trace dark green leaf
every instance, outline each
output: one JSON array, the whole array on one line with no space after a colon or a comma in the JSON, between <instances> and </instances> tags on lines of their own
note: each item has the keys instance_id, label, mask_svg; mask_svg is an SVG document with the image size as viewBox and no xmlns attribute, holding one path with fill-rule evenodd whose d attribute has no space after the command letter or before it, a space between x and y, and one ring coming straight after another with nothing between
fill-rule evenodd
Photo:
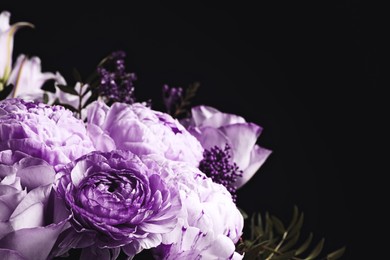
<instances>
[{"instance_id":1,"label":"dark green leaf","mask_svg":"<svg viewBox=\"0 0 390 260\"><path fill-rule=\"evenodd\" d=\"M297 221L299 216L299 211L297 206L295 204L293 211L293 213L292 218L288 227L287 230L290 231Z\"/></svg>"},{"instance_id":2,"label":"dark green leaf","mask_svg":"<svg viewBox=\"0 0 390 260\"><path fill-rule=\"evenodd\" d=\"M75 68L74 67L72 72L74 79L78 82L82 83L82 80L81 75L77 69Z\"/></svg>"},{"instance_id":3,"label":"dark green leaf","mask_svg":"<svg viewBox=\"0 0 390 260\"><path fill-rule=\"evenodd\" d=\"M305 260L311 260L316 258L321 252L322 251L325 239L323 237L320 241L307 257L306 256Z\"/></svg>"},{"instance_id":4,"label":"dark green leaf","mask_svg":"<svg viewBox=\"0 0 390 260\"><path fill-rule=\"evenodd\" d=\"M43 96L43 103L48 104L49 98L48 94L46 93L44 93Z\"/></svg>"},{"instance_id":5,"label":"dark green leaf","mask_svg":"<svg viewBox=\"0 0 390 260\"><path fill-rule=\"evenodd\" d=\"M289 235L293 236L297 233L300 232L301 229L303 225L304 217L304 213L301 213L298 220L294 225L295 226L292 226L289 232Z\"/></svg>"},{"instance_id":6,"label":"dark green leaf","mask_svg":"<svg viewBox=\"0 0 390 260\"><path fill-rule=\"evenodd\" d=\"M285 229L284 225L280 219L274 216L271 216L272 221L276 230L278 234L283 235L285 231Z\"/></svg>"},{"instance_id":7,"label":"dark green leaf","mask_svg":"<svg viewBox=\"0 0 390 260\"><path fill-rule=\"evenodd\" d=\"M295 253L295 251L291 251L284 253L281 255L276 255L271 258L273 260L290 260L294 257Z\"/></svg>"},{"instance_id":8,"label":"dark green leaf","mask_svg":"<svg viewBox=\"0 0 390 260\"><path fill-rule=\"evenodd\" d=\"M242 209L238 207L239 210L244 219L244 220L248 218L248 214Z\"/></svg>"},{"instance_id":9,"label":"dark green leaf","mask_svg":"<svg viewBox=\"0 0 390 260\"><path fill-rule=\"evenodd\" d=\"M338 259L344 255L346 248L345 246L327 255L326 259L329 260L334 260Z\"/></svg>"},{"instance_id":10,"label":"dark green leaf","mask_svg":"<svg viewBox=\"0 0 390 260\"><path fill-rule=\"evenodd\" d=\"M313 237L313 233L310 233L308 238L305 241L296 251L296 255L299 255L305 252L309 247Z\"/></svg>"},{"instance_id":11,"label":"dark green leaf","mask_svg":"<svg viewBox=\"0 0 390 260\"><path fill-rule=\"evenodd\" d=\"M286 242L280 249L281 252L286 252L286 251L291 249L294 245L295 246L300 236L300 232L296 232L298 233L295 233L293 237L290 237Z\"/></svg>"},{"instance_id":12,"label":"dark green leaf","mask_svg":"<svg viewBox=\"0 0 390 260\"><path fill-rule=\"evenodd\" d=\"M69 94L78 96L78 93L77 92L73 87L65 85L57 85L61 91L62 91Z\"/></svg>"}]
</instances>

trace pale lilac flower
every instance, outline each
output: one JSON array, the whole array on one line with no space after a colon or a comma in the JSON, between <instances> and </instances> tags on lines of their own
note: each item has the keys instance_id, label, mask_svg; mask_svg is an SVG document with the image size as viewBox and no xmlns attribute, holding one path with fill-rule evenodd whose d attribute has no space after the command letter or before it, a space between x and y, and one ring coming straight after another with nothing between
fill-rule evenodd
<instances>
[{"instance_id":1,"label":"pale lilac flower","mask_svg":"<svg viewBox=\"0 0 390 260\"><path fill-rule=\"evenodd\" d=\"M57 83L62 84L65 80L59 72L54 73L41 71L41 62L40 58L36 56L29 58L24 54L19 55L8 80L6 84L12 84L14 87L10 94L9 94L8 98L20 98L31 101L36 101L43 102L44 93L50 95L52 94L41 89L41 88L45 82L49 80L53 80Z\"/></svg>"},{"instance_id":2,"label":"pale lilac flower","mask_svg":"<svg viewBox=\"0 0 390 260\"><path fill-rule=\"evenodd\" d=\"M138 155L145 154L159 154L169 159L179 161L185 161L192 165L197 166L202 158L203 149L198 140L193 136L175 119L168 114L153 110L140 103L135 103L131 105L117 102L110 107L100 101L96 101L89 107L87 116L88 120L87 128L89 135L93 141L97 149L103 151L109 151L117 149L128 150Z\"/></svg>"},{"instance_id":3,"label":"pale lilac flower","mask_svg":"<svg viewBox=\"0 0 390 260\"><path fill-rule=\"evenodd\" d=\"M148 155L142 157L149 169L159 173L168 184L175 186L179 190L182 206L182 210L177 216L179 223L173 231L163 235L162 245L158 249L159 258L166 259L200 259L200 257L205 257L205 259L227 259L231 258L240 259L241 256L235 252L235 245L241 237L244 223L243 217L234 203L232 199L231 195L223 185L215 183L197 168L182 162L177 162L165 159L157 155ZM215 258L207 258L212 256Z\"/></svg>"},{"instance_id":4,"label":"pale lilac flower","mask_svg":"<svg viewBox=\"0 0 390 260\"><path fill-rule=\"evenodd\" d=\"M33 28L33 25L29 23L25 22L20 22L10 25L10 19L11 15L9 11L4 11L0 13L0 91L2 91L7 82L9 76L10 76L12 65L13 44L14 35L19 28L28 26Z\"/></svg>"},{"instance_id":5,"label":"pale lilac flower","mask_svg":"<svg viewBox=\"0 0 390 260\"><path fill-rule=\"evenodd\" d=\"M71 218L72 227L62 234L57 247L57 256L72 248L84 248L81 259L89 259L93 256L102 259L110 259L110 254L117 255L121 249L131 258L142 250L158 246L162 240L162 235L173 230L177 222L177 215L181 207L176 187L168 185L160 175L152 169L148 168L140 158L128 151L115 151L107 153L95 152L86 155L67 165L58 173L59 179L55 189L64 202Z\"/></svg>"},{"instance_id":6,"label":"pale lilac flower","mask_svg":"<svg viewBox=\"0 0 390 260\"><path fill-rule=\"evenodd\" d=\"M0 152L0 255L2 259L7 256L11 259L29 259L38 260L47 258L57 238L66 225L67 220L57 215L56 210L53 206L52 186L54 181L55 173L53 167L46 162L38 158L34 158L22 153L8 150Z\"/></svg>"},{"instance_id":7,"label":"pale lilac flower","mask_svg":"<svg viewBox=\"0 0 390 260\"><path fill-rule=\"evenodd\" d=\"M84 122L74 117L71 111L61 106L51 106L36 102L29 102L19 99L7 99L0 102L0 151L10 149L14 151L19 151L44 160L57 168L91 151L95 150L93 145L87 134Z\"/></svg>"},{"instance_id":8,"label":"pale lilac flower","mask_svg":"<svg viewBox=\"0 0 390 260\"><path fill-rule=\"evenodd\" d=\"M194 135L200 142L205 150L210 150L216 146L223 150L227 144L231 149L231 160L237 165L239 169L243 171L242 177L236 179L235 187L239 188L252 178L271 153L271 151L256 144L257 140L263 130L259 125L245 121L243 117L233 114L223 113L213 107L207 106L197 106L192 108L191 112L192 118L188 121L183 121L190 133Z\"/></svg>"}]
</instances>

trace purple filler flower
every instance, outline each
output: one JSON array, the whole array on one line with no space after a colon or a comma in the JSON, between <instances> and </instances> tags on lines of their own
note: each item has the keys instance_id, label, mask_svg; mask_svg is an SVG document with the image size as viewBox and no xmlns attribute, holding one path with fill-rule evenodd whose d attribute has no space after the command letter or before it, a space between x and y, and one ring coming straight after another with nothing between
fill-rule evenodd
<instances>
[{"instance_id":1,"label":"purple filler flower","mask_svg":"<svg viewBox=\"0 0 390 260\"><path fill-rule=\"evenodd\" d=\"M47 259L50 252L57 238L66 224L66 219L62 219L56 215L55 208L53 207L52 184L54 180L54 171L53 167L43 160L26 155L19 152L13 152L9 150L0 152L0 259L31 259L36 260L43 259Z\"/></svg>"},{"instance_id":2,"label":"purple filler flower","mask_svg":"<svg viewBox=\"0 0 390 260\"><path fill-rule=\"evenodd\" d=\"M63 234L57 247L60 254L72 248L83 248L82 259L91 259L91 257L103 257L118 254L121 248L128 256L132 257L144 249L152 248L160 244L162 240L162 234L169 232L174 229L177 221L176 217L181 207L176 190L167 186L162 178L152 170L148 168L137 156L127 151L114 151L109 153L97 152L90 153L67 165L59 174L60 178L56 190L64 201L70 215L72 227Z\"/></svg>"},{"instance_id":3,"label":"purple filler flower","mask_svg":"<svg viewBox=\"0 0 390 260\"><path fill-rule=\"evenodd\" d=\"M226 144L231 148L230 152L232 161L237 164L238 168L243 171L242 177L237 178L235 185L238 188L242 187L247 181L249 181L272 152L256 144L257 140L261 133L262 128L256 124L246 122L245 119L237 115L224 113L210 106L196 106L191 109L192 117L189 122L185 122L190 133L194 135L200 142L205 150L210 150L216 146L221 149L225 148Z\"/></svg>"},{"instance_id":4,"label":"purple filler flower","mask_svg":"<svg viewBox=\"0 0 390 260\"><path fill-rule=\"evenodd\" d=\"M75 118L70 111L61 106L49 106L42 103L28 102L21 99L7 99L0 102L0 151L9 149L19 151L44 160L55 167L69 162L93 150L93 145L87 134L84 123L80 120Z\"/></svg>"},{"instance_id":5,"label":"purple filler flower","mask_svg":"<svg viewBox=\"0 0 390 260\"><path fill-rule=\"evenodd\" d=\"M88 108L88 122L87 126L88 132L97 149L103 151L109 151L117 149L128 150L138 155L145 154L159 154L171 160L188 162L192 165L197 166L202 158L203 149L199 141L186 130L178 121L174 119L168 114L153 110L140 103L130 105L123 103L115 103L110 107L102 102L97 101Z\"/></svg>"}]
</instances>

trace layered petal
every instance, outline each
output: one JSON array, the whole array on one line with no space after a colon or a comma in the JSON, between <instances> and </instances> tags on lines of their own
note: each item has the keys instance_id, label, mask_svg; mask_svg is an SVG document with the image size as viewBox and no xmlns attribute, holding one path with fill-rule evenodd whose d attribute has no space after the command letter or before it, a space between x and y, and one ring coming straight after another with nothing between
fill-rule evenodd
<instances>
[{"instance_id":1,"label":"layered petal","mask_svg":"<svg viewBox=\"0 0 390 260\"><path fill-rule=\"evenodd\" d=\"M199 140L205 150L209 151L215 147L223 150L226 146L230 149L231 163L237 165L238 169L242 171L242 176L236 179L233 184L229 184L229 189L234 190L243 186L246 182L250 180L270 155L272 151L259 146L257 142L262 130L260 126L250 122L246 122L244 118L240 116L221 112L213 107L207 106L194 106L191 111L191 118L184 121L187 129L192 134ZM225 171L220 174L227 174Z\"/></svg>"},{"instance_id":2,"label":"layered petal","mask_svg":"<svg viewBox=\"0 0 390 260\"><path fill-rule=\"evenodd\" d=\"M184 161L196 166L202 158L203 149L198 140L193 136L176 120L169 115L149 108L140 103L135 103L131 105L123 103L115 103L110 107L101 102L97 101L90 106L88 110L88 122L87 127L89 135L94 142L95 146L104 151L109 151L114 148L116 149L127 150L137 154L157 154L162 155L169 159L179 161ZM115 147L111 146L115 143Z\"/></svg>"}]
</instances>

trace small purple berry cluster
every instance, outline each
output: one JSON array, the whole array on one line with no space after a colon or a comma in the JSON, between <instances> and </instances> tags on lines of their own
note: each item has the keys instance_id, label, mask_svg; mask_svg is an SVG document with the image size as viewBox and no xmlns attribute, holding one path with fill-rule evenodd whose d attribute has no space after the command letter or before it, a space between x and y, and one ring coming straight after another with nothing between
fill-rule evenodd
<instances>
[{"instance_id":1,"label":"small purple berry cluster","mask_svg":"<svg viewBox=\"0 0 390 260\"><path fill-rule=\"evenodd\" d=\"M129 73L125 71L125 60L126 54L122 51L118 51L112 53L102 65L98 67L97 71L99 75L100 79L99 92L99 96L103 97L108 104L115 102L123 102L129 104L133 104L135 101L134 90L134 86L133 82L137 79L135 73Z\"/></svg>"},{"instance_id":2,"label":"small purple berry cluster","mask_svg":"<svg viewBox=\"0 0 390 260\"><path fill-rule=\"evenodd\" d=\"M236 194L237 187L235 185L237 178L242 177L243 171L239 169L235 162L231 163L230 146L226 143L224 150L216 146L208 150L205 150L203 154L204 158L199 165L199 169L203 172L215 182L224 185L227 189L232 195L233 201L236 202L237 195Z\"/></svg>"}]
</instances>

